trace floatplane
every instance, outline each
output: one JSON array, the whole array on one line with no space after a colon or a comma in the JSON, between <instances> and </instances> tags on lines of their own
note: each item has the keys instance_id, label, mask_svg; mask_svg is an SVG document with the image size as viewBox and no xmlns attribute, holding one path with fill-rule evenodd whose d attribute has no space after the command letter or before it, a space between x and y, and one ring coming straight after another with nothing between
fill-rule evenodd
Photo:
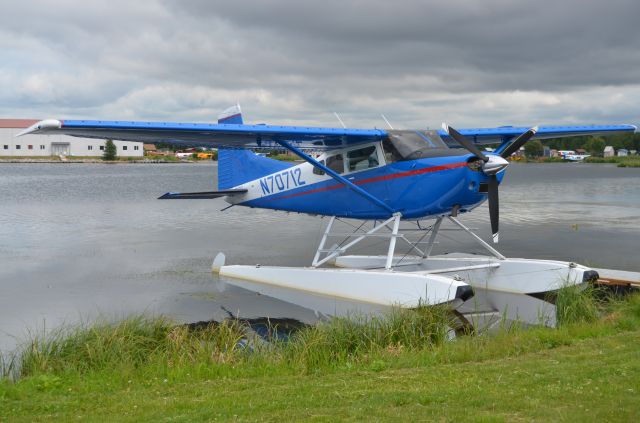
<instances>
[{"instance_id":1,"label":"floatplane","mask_svg":"<svg viewBox=\"0 0 640 423\"><path fill-rule=\"evenodd\" d=\"M591 157L591 155L585 154L578 154L574 151L572 150L562 150L558 151L559 156L564 160L572 162L581 162L585 160L586 158Z\"/></svg>"},{"instance_id":2,"label":"floatplane","mask_svg":"<svg viewBox=\"0 0 640 423\"><path fill-rule=\"evenodd\" d=\"M165 193L160 199L200 199L223 198L231 205L303 213L330 218L310 266L302 268L253 265L226 265L223 253L215 258L212 268L233 284L330 314L348 313L357 305L365 310L377 310L392 306L412 307L446 304L471 321L487 323L503 317L532 323L555 324L553 293L566 284L583 285L599 276L593 269L574 263L506 257L464 224L459 218L488 200L492 241L499 242L499 187L509 163L507 158L530 140L636 131L636 126L625 125L511 127L456 129L444 123L439 130L353 129L347 128L258 125L245 125L238 105L221 114L217 124L197 123L101 121L91 120L42 120L19 134L61 134L89 138L151 142L179 142L218 148L218 190L209 192ZM470 237L487 251L487 255L457 253L434 255L432 251L445 222ZM384 241L386 252L379 255L347 255L348 250L372 236ZM272 148L285 149L303 161L297 164L274 160L253 152ZM401 222L414 224L411 233L419 235L417 241L401 228ZM346 222L353 228L346 232L334 229L340 223ZM398 242L408 247L408 253L396 254ZM490 153L480 147L489 144L498 145Z\"/></svg>"}]
</instances>

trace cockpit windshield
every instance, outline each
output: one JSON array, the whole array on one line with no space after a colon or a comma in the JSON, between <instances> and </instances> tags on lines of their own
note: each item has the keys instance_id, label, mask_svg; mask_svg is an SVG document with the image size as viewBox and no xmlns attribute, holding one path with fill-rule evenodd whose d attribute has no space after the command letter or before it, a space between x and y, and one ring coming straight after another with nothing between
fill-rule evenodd
<instances>
[{"instance_id":1,"label":"cockpit windshield","mask_svg":"<svg viewBox=\"0 0 640 423\"><path fill-rule=\"evenodd\" d=\"M382 142L385 155L386 162L389 163L400 161L412 160L429 157L443 156L443 150L450 150L439 135L437 131L429 130L422 131L414 130L389 130L387 138Z\"/></svg>"}]
</instances>

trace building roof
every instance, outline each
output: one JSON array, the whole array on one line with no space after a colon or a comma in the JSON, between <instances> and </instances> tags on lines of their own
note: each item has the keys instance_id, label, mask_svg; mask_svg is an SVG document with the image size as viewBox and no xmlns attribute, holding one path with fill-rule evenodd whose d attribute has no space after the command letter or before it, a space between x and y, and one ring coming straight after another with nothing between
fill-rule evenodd
<instances>
[{"instance_id":1,"label":"building roof","mask_svg":"<svg viewBox=\"0 0 640 423\"><path fill-rule=\"evenodd\" d=\"M36 119L0 119L0 128L11 128L22 129L27 128L32 125L39 121Z\"/></svg>"},{"instance_id":2,"label":"building roof","mask_svg":"<svg viewBox=\"0 0 640 423\"><path fill-rule=\"evenodd\" d=\"M143 146L144 150L151 151L155 151L156 149L156 148L155 144L150 144L145 143Z\"/></svg>"}]
</instances>

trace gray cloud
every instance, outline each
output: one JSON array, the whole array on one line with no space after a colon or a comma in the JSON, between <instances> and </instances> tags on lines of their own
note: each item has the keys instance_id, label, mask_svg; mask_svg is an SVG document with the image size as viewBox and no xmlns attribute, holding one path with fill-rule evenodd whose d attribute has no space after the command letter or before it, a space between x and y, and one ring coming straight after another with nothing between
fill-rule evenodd
<instances>
[{"instance_id":1,"label":"gray cloud","mask_svg":"<svg viewBox=\"0 0 640 423\"><path fill-rule=\"evenodd\" d=\"M638 121L640 82L637 76L640 65L640 31L636 24L640 3L630 0L597 1L593 0L518 2L503 0L433 2L425 1L338 1L308 2L277 0L249 2L207 1L99 1L82 4L69 0L52 3L45 1L10 2L0 20L0 113L5 116L39 117L43 116L211 121L221 110L239 99L249 120L275 123L337 125L331 112L338 111L350 126L383 125L379 115L382 111L398 126L433 126L443 119L461 126L513 124Z\"/></svg>"}]
</instances>

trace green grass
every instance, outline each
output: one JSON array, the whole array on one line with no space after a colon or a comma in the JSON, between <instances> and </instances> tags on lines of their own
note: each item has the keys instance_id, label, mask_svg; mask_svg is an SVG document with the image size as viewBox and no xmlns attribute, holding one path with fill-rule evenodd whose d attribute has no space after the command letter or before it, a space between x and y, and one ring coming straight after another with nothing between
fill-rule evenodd
<instances>
[{"instance_id":1,"label":"green grass","mask_svg":"<svg viewBox=\"0 0 640 423\"><path fill-rule=\"evenodd\" d=\"M145 157L144 155L144 159L163 162L179 162L180 160L175 155L157 156L146 155Z\"/></svg>"},{"instance_id":2,"label":"green grass","mask_svg":"<svg viewBox=\"0 0 640 423\"><path fill-rule=\"evenodd\" d=\"M0 156L0 160L21 159L34 159L52 161L60 161L60 157L58 156ZM98 160L101 157L97 157Z\"/></svg>"},{"instance_id":3,"label":"green grass","mask_svg":"<svg viewBox=\"0 0 640 423\"><path fill-rule=\"evenodd\" d=\"M569 284L559 290L556 295L556 315L558 327L560 326L577 323L591 323L596 322L603 308L608 300L612 300L606 293L605 288L595 287L591 285L585 288L582 286Z\"/></svg>"},{"instance_id":4,"label":"green grass","mask_svg":"<svg viewBox=\"0 0 640 423\"><path fill-rule=\"evenodd\" d=\"M173 155L165 156L148 156L125 157L118 157L113 161L106 161L107 163L120 162L125 162L149 160L164 162L178 162L182 161ZM20 160L27 159L37 161L44 161L49 162L51 161L62 162L59 156L0 156L0 160ZM82 160L103 162L102 156L66 156L67 161ZM190 158L189 160L206 160L204 159L194 159Z\"/></svg>"},{"instance_id":5,"label":"green grass","mask_svg":"<svg viewBox=\"0 0 640 423\"><path fill-rule=\"evenodd\" d=\"M640 167L640 156L636 155L634 156L617 157L619 156L605 158L592 156L585 159L584 163L617 164L618 167ZM541 157L536 159L530 158L525 158L518 161L520 163L573 163L558 157Z\"/></svg>"},{"instance_id":6,"label":"green grass","mask_svg":"<svg viewBox=\"0 0 640 423\"><path fill-rule=\"evenodd\" d=\"M544 157L537 160L541 161L539 162L550 163L562 163L566 162L560 157Z\"/></svg>"},{"instance_id":7,"label":"green grass","mask_svg":"<svg viewBox=\"0 0 640 423\"><path fill-rule=\"evenodd\" d=\"M619 156L611 157L590 157L585 159L585 162L590 163L607 163L616 164L620 167L640 167L640 156L631 156L617 157Z\"/></svg>"},{"instance_id":8,"label":"green grass","mask_svg":"<svg viewBox=\"0 0 640 423\"><path fill-rule=\"evenodd\" d=\"M588 291L586 300L578 299L579 293L567 292L564 299L567 318L558 329L510 327L492 336L462 336L451 342L445 342L449 316L440 309L398 310L386 317L341 319L297 331L289 342L252 343L250 348L238 346L245 329L236 321L197 328L175 327L165 320L139 317L116 323L101 323L34 338L24 354L23 375L16 381L0 381L0 421L89 420L151 421L162 420L194 421L215 420L365 420L517 421L521 420L632 421L639 415L640 367L640 295L621 302L602 304ZM588 313L592 305L597 305L597 317Z\"/></svg>"},{"instance_id":9,"label":"green grass","mask_svg":"<svg viewBox=\"0 0 640 423\"><path fill-rule=\"evenodd\" d=\"M201 367L205 373L228 373L260 371L274 366L290 371L308 373L345 364L369 363L370 359L395 349L417 351L440 345L446 340L451 318L446 309L439 306L415 310L395 309L385 316L354 315L348 318L335 318L330 321L307 327L292 334L288 340L277 339L267 344L252 336L240 321L228 320L193 330L184 326L176 326L166 319L138 316L117 322L100 322L68 328L63 327L53 332L36 335L28 343L17 361L22 363L21 378L47 374L84 374L118 368L126 373L135 373L142 369L152 369L163 374L194 366ZM242 338L248 339L249 347L242 347ZM242 366L238 371L234 365Z\"/></svg>"},{"instance_id":10,"label":"green grass","mask_svg":"<svg viewBox=\"0 0 640 423\"><path fill-rule=\"evenodd\" d=\"M271 155L268 157L275 160L286 161L296 161L301 160L299 157L291 154L276 154L275 155Z\"/></svg>"}]
</instances>

